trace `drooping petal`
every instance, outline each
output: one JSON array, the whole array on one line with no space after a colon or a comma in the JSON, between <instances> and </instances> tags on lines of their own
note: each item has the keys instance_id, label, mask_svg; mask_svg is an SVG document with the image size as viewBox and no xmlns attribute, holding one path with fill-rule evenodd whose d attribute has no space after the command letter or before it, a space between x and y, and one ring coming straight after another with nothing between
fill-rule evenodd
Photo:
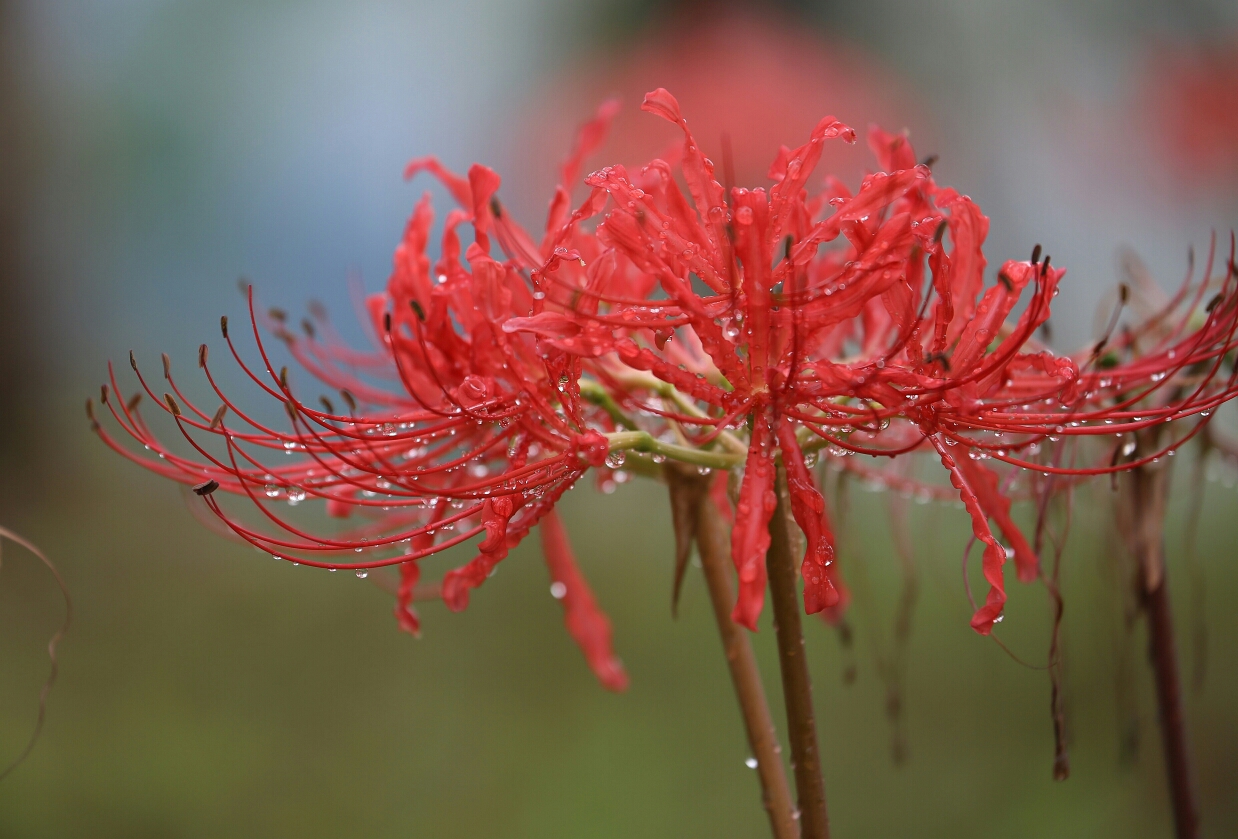
<instances>
[{"instance_id":1,"label":"drooping petal","mask_svg":"<svg viewBox=\"0 0 1238 839\"><path fill-rule=\"evenodd\" d=\"M741 485L732 534L732 559L738 573L739 583L738 599L732 614L732 620L754 631L762 608L767 580L766 557L770 544L769 522L777 506L777 500L770 423L765 411L761 410L755 413L751 442Z\"/></svg>"},{"instance_id":2,"label":"drooping petal","mask_svg":"<svg viewBox=\"0 0 1238 839\"><path fill-rule=\"evenodd\" d=\"M995 539L990 528L984 511L963 472L938 435L931 435L929 439L937 451L943 464L949 472L952 485L957 489L964 506L972 521L973 534L984 546L982 561L982 572L990 586L984 605L977 609L970 622L973 629L981 635L989 635L1001 615L1007 598L1004 587L1003 568L1006 558L1006 551Z\"/></svg>"},{"instance_id":3,"label":"drooping petal","mask_svg":"<svg viewBox=\"0 0 1238 839\"><path fill-rule=\"evenodd\" d=\"M1039 571L1039 560L1021 531L1010 516L1011 499L1001 492L997 473L969 457L963 457L956 460L956 464L966 479L985 515L996 523L1012 549L1019 579L1023 582L1035 581Z\"/></svg>"},{"instance_id":4,"label":"drooping petal","mask_svg":"<svg viewBox=\"0 0 1238 839\"><path fill-rule=\"evenodd\" d=\"M488 499L483 503L482 520L486 536L478 545L479 554L464 566L447 572L444 576L442 587L442 599L451 611L462 611L467 607L471 590L481 585L496 565L507 556L509 549L507 534L508 524L518 508L515 496L505 495Z\"/></svg>"},{"instance_id":5,"label":"drooping petal","mask_svg":"<svg viewBox=\"0 0 1238 839\"><path fill-rule=\"evenodd\" d=\"M397 591L397 601L394 611L400 629L416 637L420 637L420 622L417 613L411 606L414 592L420 577L420 565L414 559L399 565L400 581Z\"/></svg>"},{"instance_id":6,"label":"drooping petal","mask_svg":"<svg viewBox=\"0 0 1238 839\"><path fill-rule=\"evenodd\" d=\"M804 604L806 613L812 614L838 604L841 598L833 582L835 553L831 530L826 516L824 498L816 488L797 441L794 426L788 422L778 422L777 437L786 473L792 513L805 538L806 550L801 566L801 574L804 581Z\"/></svg>"},{"instance_id":7,"label":"drooping petal","mask_svg":"<svg viewBox=\"0 0 1238 839\"><path fill-rule=\"evenodd\" d=\"M610 690L623 691L628 685L628 677L621 662L613 651L611 623L598 605L592 592L576 563L566 531L556 512L552 509L541 520L539 526L545 560L552 579L552 593L563 605L566 628L581 650L598 680Z\"/></svg>"}]
</instances>

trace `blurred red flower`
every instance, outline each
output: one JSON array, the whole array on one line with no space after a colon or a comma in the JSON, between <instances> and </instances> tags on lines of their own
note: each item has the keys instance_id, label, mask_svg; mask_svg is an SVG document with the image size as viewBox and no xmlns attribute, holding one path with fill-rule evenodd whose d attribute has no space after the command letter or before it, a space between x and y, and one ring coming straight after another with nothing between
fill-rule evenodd
<instances>
[{"instance_id":1,"label":"blurred red flower","mask_svg":"<svg viewBox=\"0 0 1238 839\"><path fill-rule=\"evenodd\" d=\"M1238 39L1231 38L1213 45L1165 46L1153 53L1147 84L1152 123L1162 144L1168 151L1176 169L1196 183L1232 182L1238 178Z\"/></svg>"}]
</instances>

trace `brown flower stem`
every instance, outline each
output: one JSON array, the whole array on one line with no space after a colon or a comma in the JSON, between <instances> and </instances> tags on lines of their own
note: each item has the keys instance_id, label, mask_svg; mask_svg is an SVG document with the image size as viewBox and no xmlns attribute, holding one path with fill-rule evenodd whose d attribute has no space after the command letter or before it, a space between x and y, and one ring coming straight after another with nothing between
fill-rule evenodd
<instances>
[{"instance_id":1,"label":"brown flower stem","mask_svg":"<svg viewBox=\"0 0 1238 839\"><path fill-rule=\"evenodd\" d=\"M695 535L711 601L753 756L763 792L763 800L775 839L797 839L800 835L776 733L755 657L746 631L731 620L731 611L736 597L730 581L729 532L715 504L705 493L698 500Z\"/></svg>"},{"instance_id":2,"label":"brown flower stem","mask_svg":"<svg viewBox=\"0 0 1238 839\"><path fill-rule=\"evenodd\" d=\"M1193 839L1199 835L1200 823L1190 769L1189 752L1164 558L1164 526L1171 471L1163 464L1161 469L1146 465L1135 469L1132 476L1134 523L1132 537L1134 554L1139 569L1140 601L1148 619L1149 653L1154 675L1165 764L1175 824L1175 835L1180 839Z\"/></svg>"},{"instance_id":3,"label":"brown flower stem","mask_svg":"<svg viewBox=\"0 0 1238 839\"><path fill-rule=\"evenodd\" d=\"M1165 762L1173 808L1176 836L1180 839L1193 839L1199 835L1199 818L1192 783L1173 627L1166 578L1162 573L1159 586L1144 593L1144 606L1149 620L1149 654L1153 665Z\"/></svg>"},{"instance_id":4,"label":"brown flower stem","mask_svg":"<svg viewBox=\"0 0 1238 839\"><path fill-rule=\"evenodd\" d=\"M805 647L802 631L796 570L788 527L785 503L780 495L777 507L770 522L771 543L767 556L767 563L793 766L797 789L803 839L827 839L829 832L825 797Z\"/></svg>"}]
</instances>

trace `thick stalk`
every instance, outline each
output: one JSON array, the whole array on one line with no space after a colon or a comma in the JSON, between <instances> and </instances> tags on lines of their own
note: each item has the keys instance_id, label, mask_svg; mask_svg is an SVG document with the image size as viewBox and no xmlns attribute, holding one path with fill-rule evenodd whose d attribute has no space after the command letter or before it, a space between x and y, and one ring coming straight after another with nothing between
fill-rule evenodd
<instances>
[{"instance_id":1,"label":"thick stalk","mask_svg":"<svg viewBox=\"0 0 1238 839\"><path fill-rule=\"evenodd\" d=\"M763 791L763 800L775 839L797 839L800 835L775 729L754 654L746 631L730 619L735 596L730 580L729 541L728 529L714 503L706 494L700 498L696 520L696 541L722 643L741 710L751 752L757 763L756 768Z\"/></svg>"},{"instance_id":2,"label":"thick stalk","mask_svg":"<svg viewBox=\"0 0 1238 839\"><path fill-rule=\"evenodd\" d=\"M1191 775L1188 744L1164 557L1164 527L1171 470L1157 467L1138 467L1132 476L1134 509L1133 548L1140 572L1141 602L1148 619L1149 655L1154 675L1165 764L1177 839L1195 839L1199 834L1200 824Z\"/></svg>"},{"instance_id":3,"label":"thick stalk","mask_svg":"<svg viewBox=\"0 0 1238 839\"><path fill-rule=\"evenodd\" d=\"M1163 573L1156 589L1144 592L1144 605L1148 618L1150 658L1153 666L1164 755L1173 809L1177 839L1195 839L1199 834L1199 817L1194 796L1173 628L1166 577Z\"/></svg>"},{"instance_id":4,"label":"thick stalk","mask_svg":"<svg viewBox=\"0 0 1238 839\"><path fill-rule=\"evenodd\" d=\"M827 839L829 831L825 797L805 647L802 631L796 569L789 532L785 504L780 495L777 507L770 522L771 543L767 556L767 563L792 758L804 839Z\"/></svg>"}]
</instances>

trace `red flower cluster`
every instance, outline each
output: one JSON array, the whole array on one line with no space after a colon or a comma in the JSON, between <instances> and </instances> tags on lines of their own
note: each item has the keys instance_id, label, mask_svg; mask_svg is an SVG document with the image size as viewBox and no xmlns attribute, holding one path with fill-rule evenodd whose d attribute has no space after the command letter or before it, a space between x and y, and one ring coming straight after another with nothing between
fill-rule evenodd
<instances>
[{"instance_id":1,"label":"red flower cluster","mask_svg":"<svg viewBox=\"0 0 1238 839\"><path fill-rule=\"evenodd\" d=\"M855 140L852 129L827 116L799 149L782 149L770 166L770 190L723 186L690 132L674 98L661 88L647 95L643 108L679 126L685 139L677 164L656 159L637 172L609 166L585 178L591 194L573 210L566 183L557 189L540 243L513 221L496 198L499 176L479 165L461 179L427 158L408 167L438 176L460 206L448 215L437 262L426 254L432 217L427 195L410 218L386 292L367 301L382 351L363 355L324 338L321 324L294 338L277 312L269 324L309 373L342 393L348 412L308 406L269 360L254 316L261 368L247 367L223 326L229 349L257 386L285 407L288 430L273 429L244 413L214 383L204 346L198 360L222 405L215 412L193 405L164 371L172 392L159 400L197 454L186 458L160 442L134 408L103 396L119 424L160 458L139 457L99 430L113 448L171 478L192 485L235 534L278 557L334 569L399 565L403 576L397 613L408 630L420 558L481 534L477 558L443 577L442 598L455 610L539 521L557 595L562 594L569 627L604 683L619 688L625 678L609 647L610 628L576 568L560 524L550 516L557 499L592 467L616 479L674 458L719 472L719 495L735 482L733 556L741 584L733 619L753 629L763 605L768 527L785 470L788 505L807 540L802 570L806 611L838 610L844 602L825 505L811 470L818 455L893 457L930 448L943 465L984 549L983 570L991 589L971 624L986 635L1003 612L1005 561L1012 554L1021 580L1038 576L1039 560L1010 517L1010 496L988 459L1047 474L1092 475L1127 468L1170 452L1181 440L1141 459L1063 466L1052 443L1062 437L1122 434L1209 411L1238 392L1232 368L1238 301L1232 269L1219 283L1186 284L1171 309L1173 327L1151 345L1124 334L1075 357L1057 355L1035 341L1064 272L1038 257L1003 264L987 288L983 250L988 221L969 198L937 184L903 136L872 129L868 141L881 166L852 191L832 178L812 178L826 142ZM270 499L322 498L333 516L364 513L368 523L341 535L308 534L275 512ZM567 173L601 142L612 107L582 130ZM216 489L249 498L265 528L246 523L218 503ZM261 456L274 450L302 455L280 467ZM475 239L463 252L457 229L468 221ZM399 384L394 390L369 384L384 373Z\"/></svg>"}]
</instances>

